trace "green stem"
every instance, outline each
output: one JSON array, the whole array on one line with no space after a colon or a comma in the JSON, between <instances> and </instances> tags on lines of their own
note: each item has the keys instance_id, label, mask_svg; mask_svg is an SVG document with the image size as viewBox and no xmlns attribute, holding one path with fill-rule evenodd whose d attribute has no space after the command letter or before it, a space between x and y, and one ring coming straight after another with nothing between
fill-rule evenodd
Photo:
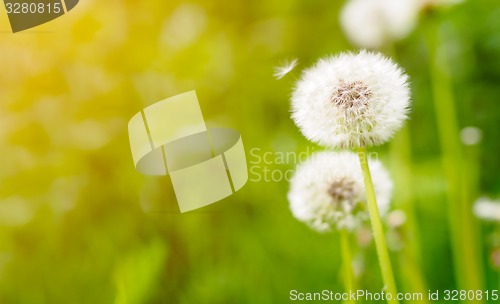
<instances>
[{"instance_id":1,"label":"green stem","mask_svg":"<svg viewBox=\"0 0 500 304\"><path fill-rule=\"evenodd\" d=\"M444 56L440 56L432 46L444 44L438 36L439 30L433 27L430 33L429 48L431 52L431 77L438 134L441 146L443 168L447 186L448 219L450 227L451 239L456 280L459 289L468 290L482 290L483 286L482 265L476 236L478 231L473 219L471 210L472 202L469 193L471 184L465 182L467 173L463 161L463 150L459 138L459 131L452 82L447 61ZM483 301L475 301L478 303Z\"/></svg>"},{"instance_id":2,"label":"green stem","mask_svg":"<svg viewBox=\"0 0 500 304\"><path fill-rule=\"evenodd\" d=\"M417 223L413 199L413 186L412 173L411 147L408 126L404 126L401 130L395 137L391 144L391 154L393 162L393 170L397 178L395 182L396 189L395 194L397 204L396 206L404 210L407 217L407 225L409 234L411 237L411 244L407 244L412 248L413 255L416 257L416 262L420 263L421 260L420 255L421 250L420 239L418 232Z\"/></svg>"},{"instance_id":3,"label":"green stem","mask_svg":"<svg viewBox=\"0 0 500 304\"><path fill-rule=\"evenodd\" d=\"M382 276L387 292L392 295L392 299L386 301L391 304L400 304L396 297L397 297L397 290L388 250L386 243L382 222L380 216L377 202L369 167L366 148L360 146L358 153L359 158L363 174L369 213L379 262Z\"/></svg>"},{"instance_id":4,"label":"green stem","mask_svg":"<svg viewBox=\"0 0 500 304\"><path fill-rule=\"evenodd\" d=\"M395 198L397 203L397 207L405 211L407 219L403 232L405 235L405 242L402 254L399 256L400 272L402 276L406 278L407 286L410 291L425 294L428 290L422 270L420 252L421 252L419 231L415 212L413 197L412 164L410 135L408 126L404 126L391 142L391 153L393 164L393 170L397 178L395 182ZM425 297L418 303L429 303Z\"/></svg>"},{"instance_id":5,"label":"green stem","mask_svg":"<svg viewBox=\"0 0 500 304\"><path fill-rule=\"evenodd\" d=\"M348 294L350 291L355 292L356 289L355 284L355 280L351 252L349 242L349 237L347 229L340 229L340 236L341 250L343 266L344 274L343 278L344 278L345 289ZM357 303L353 300L348 299L346 302L352 304Z\"/></svg>"},{"instance_id":6,"label":"green stem","mask_svg":"<svg viewBox=\"0 0 500 304\"><path fill-rule=\"evenodd\" d=\"M497 265L494 261L489 262L490 267L489 267L496 275L498 280L497 283L497 290L500 290L500 270ZM494 240L493 246L488 246L488 258L491 258L490 253L491 255L498 246L497 242L495 241ZM494 238L496 241L496 239L500 234L500 223L495 224L494 233Z\"/></svg>"}]
</instances>

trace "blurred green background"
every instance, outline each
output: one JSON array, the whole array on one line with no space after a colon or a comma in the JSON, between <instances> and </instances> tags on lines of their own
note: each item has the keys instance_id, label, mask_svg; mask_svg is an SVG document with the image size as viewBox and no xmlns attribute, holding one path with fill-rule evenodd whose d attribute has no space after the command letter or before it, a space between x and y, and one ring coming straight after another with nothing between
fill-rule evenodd
<instances>
[{"instance_id":1,"label":"blurred green background","mask_svg":"<svg viewBox=\"0 0 500 304\"><path fill-rule=\"evenodd\" d=\"M281 176L297 164L259 161L265 152L280 153L322 150L304 139L289 117L289 96L300 71L322 56L355 49L344 37L337 18L343 1L314 0L204 1L180 1L82 0L74 10L51 23L12 35L3 6L0 15L0 303L287 303L291 289L302 291L344 290L340 276L340 252L336 233L319 235L292 217L286 197L289 183ZM496 0L478 0L422 14L417 28L409 37L395 45L397 60L412 78L413 108L409 124L412 146L412 197L423 276L430 290L457 288L453 273L439 141L436 130L436 115L433 104L429 68L431 49L436 49L449 63L460 128L477 125L483 132L483 142L472 150L468 161L479 177L473 180L476 195L498 196L500 189L499 96L500 92L500 3ZM127 120L147 105L195 88L208 126L233 127L241 132L252 178L240 192L212 206L180 215L169 177L145 177L134 170L127 133ZM480 243L487 289L500 289L499 276L489 256L497 246L490 240L496 224L481 224ZM363 256L356 256L360 270L359 287L378 292L382 285L372 243ZM298 58L300 63L296 70L279 81L273 77L274 67L291 58ZM394 250L393 257L399 289L413 291L399 263L403 250ZM386 145L376 149L384 163L391 168L390 148ZM429 45L428 32L437 31L442 39ZM402 246L415 240L406 237L403 228ZM266 169L275 173L257 181Z\"/></svg>"}]
</instances>

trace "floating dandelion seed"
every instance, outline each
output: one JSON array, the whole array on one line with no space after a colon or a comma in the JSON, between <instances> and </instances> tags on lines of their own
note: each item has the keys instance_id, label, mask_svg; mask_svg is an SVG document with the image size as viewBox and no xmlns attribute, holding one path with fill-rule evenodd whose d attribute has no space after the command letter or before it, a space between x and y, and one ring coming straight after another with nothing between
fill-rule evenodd
<instances>
[{"instance_id":1,"label":"floating dandelion seed","mask_svg":"<svg viewBox=\"0 0 500 304\"><path fill-rule=\"evenodd\" d=\"M282 78L292 71L297 65L298 63L298 59L295 58L295 59L290 60L285 62L283 65L274 68L275 71L273 75L278 80Z\"/></svg>"},{"instance_id":2,"label":"floating dandelion seed","mask_svg":"<svg viewBox=\"0 0 500 304\"><path fill-rule=\"evenodd\" d=\"M390 139L393 135L403 124L409 111L410 97L408 78L398 66L389 59L378 53L363 51L356 54L348 53L320 59L315 66L304 71L301 79L297 82L292 97L292 117L303 133L309 140L325 146L345 148L351 148L383 144Z\"/></svg>"},{"instance_id":3,"label":"floating dandelion seed","mask_svg":"<svg viewBox=\"0 0 500 304\"><path fill-rule=\"evenodd\" d=\"M299 220L306 223L315 230L321 232L327 232L333 228L344 229L353 229L362 221L368 218L365 192L362 173L356 154L351 152L319 152L312 155L309 159L299 166L292 179L288 196L293 215ZM392 188L392 182L386 170L379 161L373 159L370 163L375 181L375 188L378 195L379 207L380 212L384 214L388 211Z\"/></svg>"},{"instance_id":4,"label":"floating dandelion seed","mask_svg":"<svg viewBox=\"0 0 500 304\"><path fill-rule=\"evenodd\" d=\"M379 48L385 44L402 39L408 35L416 26L419 12L422 6L422 0L351 0L346 3L341 12L340 20L343 30L352 43L360 47L369 48Z\"/></svg>"},{"instance_id":5,"label":"floating dandelion seed","mask_svg":"<svg viewBox=\"0 0 500 304\"><path fill-rule=\"evenodd\" d=\"M500 202L498 201L494 201L490 199L486 198L481 198L474 204L473 209L473 211L476 216L480 219L486 220L489 221L500 221Z\"/></svg>"}]
</instances>

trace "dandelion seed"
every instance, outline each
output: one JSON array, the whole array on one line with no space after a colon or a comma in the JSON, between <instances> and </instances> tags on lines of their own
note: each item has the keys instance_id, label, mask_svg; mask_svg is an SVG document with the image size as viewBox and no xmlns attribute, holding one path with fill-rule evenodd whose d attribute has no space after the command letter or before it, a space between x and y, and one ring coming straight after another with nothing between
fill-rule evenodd
<instances>
[{"instance_id":1,"label":"dandelion seed","mask_svg":"<svg viewBox=\"0 0 500 304\"><path fill-rule=\"evenodd\" d=\"M314 154L307 160L303 164L299 165L292 179L288 196L292 213L299 220L306 223L315 230L321 232L326 232L334 228L351 230L359 226L361 222L368 219L365 191L361 169L359 165L357 155L350 152L319 152ZM375 160L370 162L375 181L375 188L378 195L380 212L384 214L388 211L392 188L392 182L386 170L379 161Z\"/></svg>"},{"instance_id":2,"label":"dandelion seed","mask_svg":"<svg viewBox=\"0 0 500 304\"><path fill-rule=\"evenodd\" d=\"M312 141L324 146L346 148L351 148L382 144L390 139L393 135L403 124L409 111L410 97L408 78L400 68L389 59L380 54L364 51L357 53L348 53L320 59L315 66L304 71L302 77L297 83L291 99L292 107L292 118L307 138Z\"/></svg>"},{"instance_id":3,"label":"dandelion seed","mask_svg":"<svg viewBox=\"0 0 500 304\"><path fill-rule=\"evenodd\" d=\"M298 63L298 59L295 58L286 62L282 65L277 67L275 67L273 76L278 80L282 78L292 71L297 65Z\"/></svg>"}]
</instances>

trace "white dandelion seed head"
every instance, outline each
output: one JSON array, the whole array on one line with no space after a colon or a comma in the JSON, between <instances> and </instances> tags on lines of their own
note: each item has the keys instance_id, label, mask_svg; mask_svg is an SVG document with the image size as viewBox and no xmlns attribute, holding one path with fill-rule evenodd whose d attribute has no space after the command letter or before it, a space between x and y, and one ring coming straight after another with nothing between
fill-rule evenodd
<instances>
[{"instance_id":1,"label":"white dandelion seed head","mask_svg":"<svg viewBox=\"0 0 500 304\"><path fill-rule=\"evenodd\" d=\"M298 166L291 181L288 196L292 213L299 220L306 223L315 230L319 232L327 232L333 228L351 230L359 226L361 222L368 219L365 190L362 173L357 154L350 152L319 152L314 154L303 163ZM384 214L388 212L392 189L392 182L387 171L378 160L370 160L370 167L380 213Z\"/></svg>"},{"instance_id":2,"label":"white dandelion seed head","mask_svg":"<svg viewBox=\"0 0 500 304\"><path fill-rule=\"evenodd\" d=\"M490 199L486 198L479 198L473 206L473 211L477 218L489 221L500 221L500 201L494 201Z\"/></svg>"},{"instance_id":3,"label":"white dandelion seed head","mask_svg":"<svg viewBox=\"0 0 500 304\"><path fill-rule=\"evenodd\" d=\"M476 145L480 143L482 139L482 132L480 128L470 126L462 129L460 133L460 137L463 144L469 146Z\"/></svg>"},{"instance_id":4,"label":"white dandelion seed head","mask_svg":"<svg viewBox=\"0 0 500 304\"><path fill-rule=\"evenodd\" d=\"M340 20L342 28L349 39L353 43L359 47L368 48L379 48L385 44L402 39L408 35L415 27L417 23L422 0L351 0L346 3L341 12Z\"/></svg>"},{"instance_id":5,"label":"white dandelion seed head","mask_svg":"<svg viewBox=\"0 0 500 304\"><path fill-rule=\"evenodd\" d=\"M410 99L410 93L407 75L394 63L389 59L378 53L363 51L357 53L346 53L321 59L311 68L304 71L301 78L297 83L291 98L292 118L298 126L306 138L321 145L330 147L351 148L363 146L379 145L389 140L398 129L402 127L409 111Z\"/></svg>"},{"instance_id":6,"label":"white dandelion seed head","mask_svg":"<svg viewBox=\"0 0 500 304\"><path fill-rule=\"evenodd\" d=\"M278 80L282 78L292 71L297 65L298 63L298 59L294 58L294 59L286 61L281 65L274 68L274 72L273 76Z\"/></svg>"}]
</instances>

